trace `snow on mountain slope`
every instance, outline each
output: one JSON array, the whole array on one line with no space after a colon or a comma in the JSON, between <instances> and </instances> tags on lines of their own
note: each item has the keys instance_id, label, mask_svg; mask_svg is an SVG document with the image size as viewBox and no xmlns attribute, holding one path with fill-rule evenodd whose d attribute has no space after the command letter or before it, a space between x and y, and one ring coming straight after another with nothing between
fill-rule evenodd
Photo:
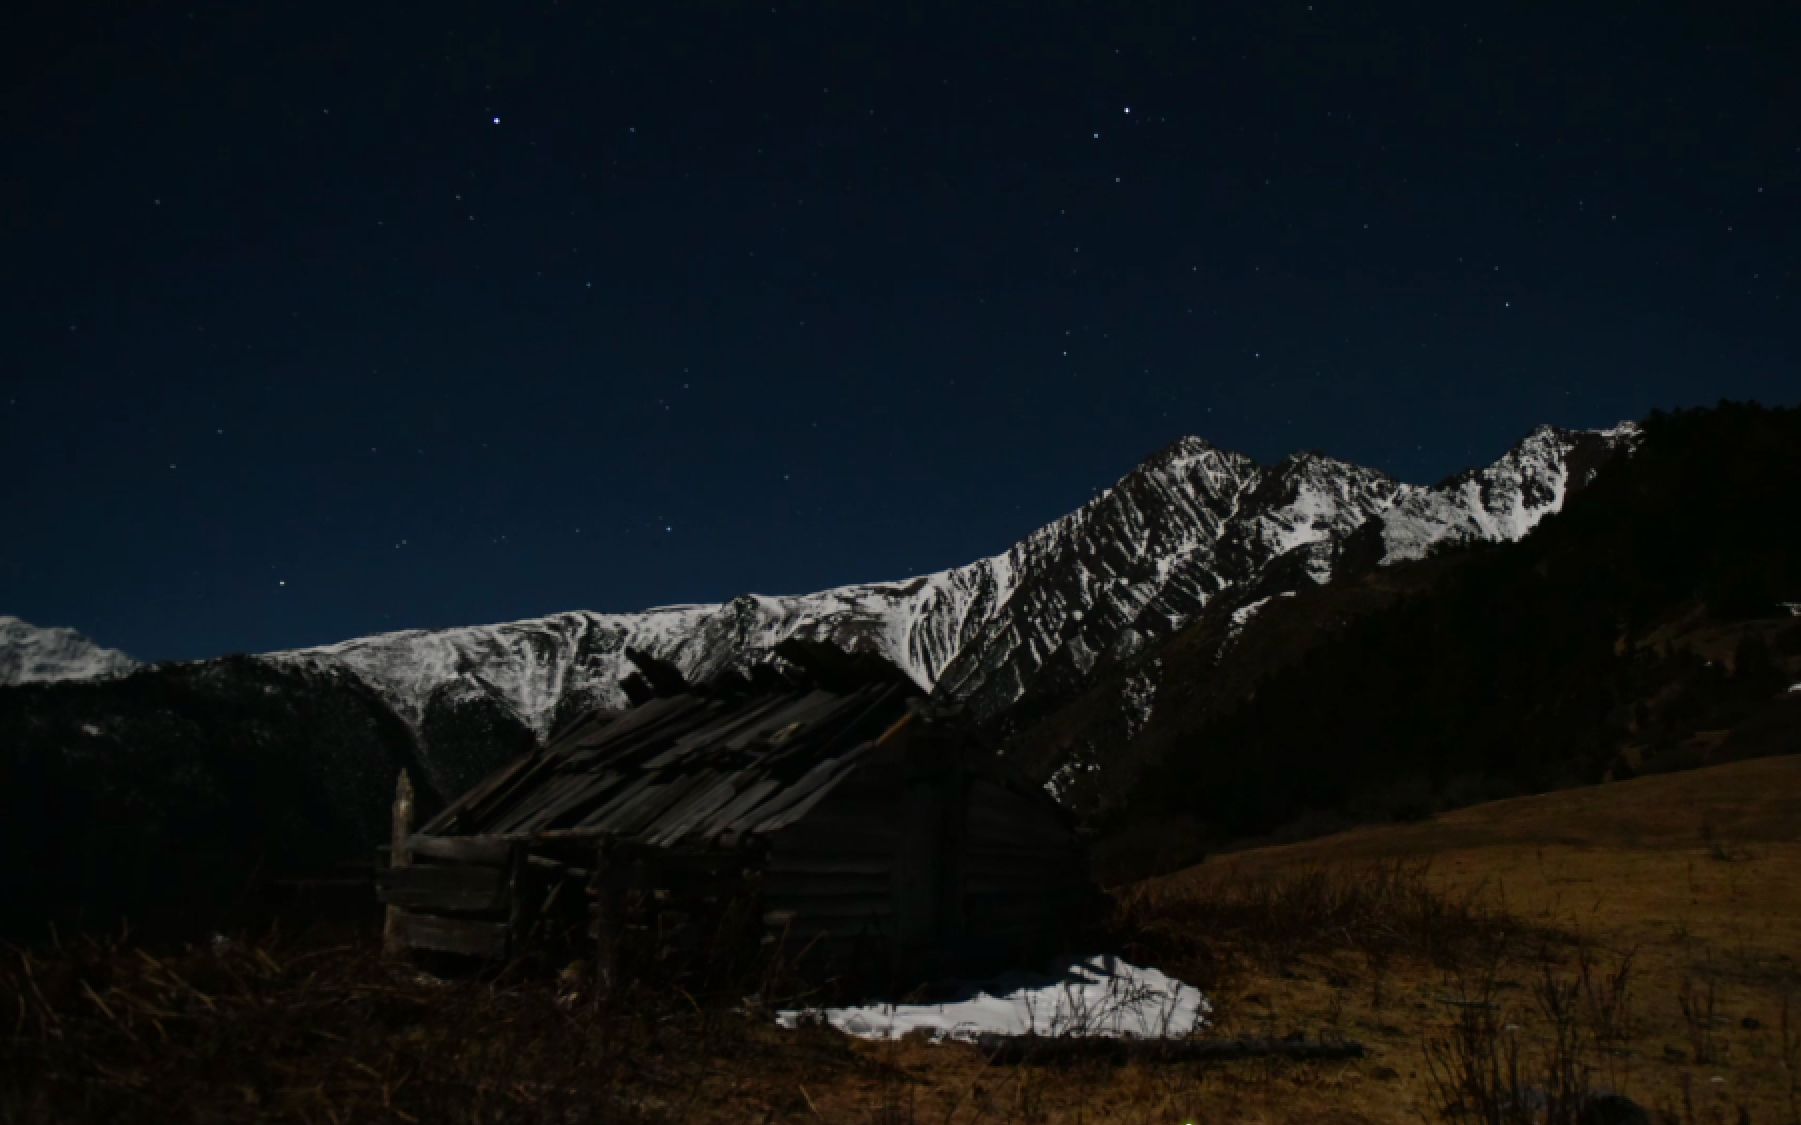
<instances>
[{"instance_id":1,"label":"snow on mountain slope","mask_svg":"<svg viewBox=\"0 0 1801 1125\"><path fill-rule=\"evenodd\" d=\"M0 685L107 678L125 675L140 665L122 652L101 646L72 629L37 627L16 617L0 616Z\"/></svg>"},{"instance_id":2,"label":"snow on mountain slope","mask_svg":"<svg viewBox=\"0 0 1801 1125\"><path fill-rule=\"evenodd\" d=\"M619 682L634 670L625 652L632 648L671 663L691 680L703 680L728 669L769 660L776 645L789 638L826 641L850 652L872 652L891 660L925 688L966 639L968 631L1011 594L1011 571L1004 557L900 582L845 587L803 596L773 597L747 594L724 604L668 606L630 614L603 614L581 611L498 625L383 634L312 649L269 654L269 660L345 665L390 698L405 718L418 723L432 695L486 696L501 701L541 734L547 730L562 699L577 692L596 705L623 706L627 702Z\"/></svg>"},{"instance_id":3,"label":"snow on mountain slope","mask_svg":"<svg viewBox=\"0 0 1801 1125\"><path fill-rule=\"evenodd\" d=\"M1031 535L1011 552L1019 579L1013 595L973 636L941 673L936 691L987 714L1019 698L1045 677L1069 681L1085 675L1099 658L1135 651L1147 637L1176 629L1225 585L1235 568L1220 553L1245 500L1262 481L1262 470L1245 455L1217 449L1201 439L1185 438L1156 455L1084 507Z\"/></svg>"},{"instance_id":4,"label":"snow on mountain slope","mask_svg":"<svg viewBox=\"0 0 1801 1125\"><path fill-rule=\"evenodd\" d=\"M1541 425L1493 465L1460 474L1434 489L1404 486L1394 505L1382 516L1384 562L1421 558L1437 543L1479 540L1508 541L1523 537L1547 514L1558 511L1571 489L1587 483L1601 460L1621 445L1629 448L1638 439L1638 427L1628 423L1606 431L1571 431Z\"/></svg>"},{"instance_id":5,"label":"snow on mountain slope","mask_svg":"<svg viewBox=\"0 0 1801 1125\"><path fill-rule=\"evenodd\" d=\"M269 656L273 660L346 666L383 693L416 724L432 699L486 698L498 701L542 734L566 698L622 706L628 647L670 662L691 679L771 660L775 645L792 636L883 656L905 670L918 684L979 714L994 714L1033 692L1073 685L1102 660L1126 655L1183 626L1222 591L1257 583L1264 594L1331 579L1342 545L1362 527L1379 531L1382 563L1422 557L1438 541L1518 539L1586 480L1611 451L1636 439L1634 426L1578 433L1543 426L1493 464L1431 488L1399 483L1379 472L1316 454L1297 454L1269 468L1198 438L1183 438L1153 456L1083 507L1034 532L1005 552L956 568L895 582L854 585L798 596L745 595L723 604L670 606L621 615L579 611L497 625L385 634Z\"/></svg>"}]
</instances>

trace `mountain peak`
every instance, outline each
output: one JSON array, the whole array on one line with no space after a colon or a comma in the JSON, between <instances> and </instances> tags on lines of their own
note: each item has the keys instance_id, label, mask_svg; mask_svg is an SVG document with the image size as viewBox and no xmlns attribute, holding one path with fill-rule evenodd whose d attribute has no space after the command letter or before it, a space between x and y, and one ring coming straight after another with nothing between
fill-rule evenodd
<instances>
[{"instance_id":1,"label":"mountain peak","mask_svg":"<svg viewBox=\"0 0 1801 1125\"><path fill-rule=\"evenodd\" d=\"M1164 452L1174 454L1195 454L1217 449L1216 445L1205 438L1197 435L1184 435L1176 439L1165 447Z\"/></svg>"},{"instance_id":2,"label":"mountain peak","mask_svg":"<svg viewBox=\"0 0 1801 1125\"><path fill-rule=\"evenodd\" d=\"M619 705L628 648L667 662L692 683L779 660L778 646L791 639L882 657L906 671L916 684L977 714L995 714L1029 695L1077 682L1100 661L1118 658L1193 621L1209 602L1236 589L1331 580L1343 545L1366 526L1379 531L1379 563L1421 556L1442 541L1519 538L1586 478L1600 439L1543 429L1488 466L1435 489L1396 482L1386 474L1313 451L1298 452L1269 467L1196 435L1179 436L1091 500L990 558L901 581L871 582L797 595L744 595L723 604L669 606L633 614L568 614L492 626L379 636L272 656L273 660L345 665L392 700L415 723L445 685L473 683L542 733L567 699Z\"/></svg>"},{"instance_id":3,"label":"mountain peak","mask_svg":"<svg viewBox=\"0 0 1801 1125\"><path fill-rule=\"evenodd\" d=\"M37 627L15 616L0 615L0 685L107 678L125 675L138 667L139 663L122 652L101 646L72 629L61 627Z\"/></svg>"},{"instance_id":4,"label":"mountain peak","mask_svg":"<svg viewBox=\"0 0 1801 1125\"><path fill-rule=\"evenodd\" d=\"M1141 464L1141 468L1156 467L1193 460L1211 455L1229 455L1230 451L1225 450L1207 439L1193 435L1186 435L1177 438L1148 457Z\"/></svg>"}]
</instances>

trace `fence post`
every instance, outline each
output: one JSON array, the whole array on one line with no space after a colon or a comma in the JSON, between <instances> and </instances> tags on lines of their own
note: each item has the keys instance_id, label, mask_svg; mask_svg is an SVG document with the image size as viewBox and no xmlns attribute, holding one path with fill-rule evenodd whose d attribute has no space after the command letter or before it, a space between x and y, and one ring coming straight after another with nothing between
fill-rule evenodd
<instances>
[{"instance_id":1,"label":"fence post","mask_svg":"<svg viewBox=\"0 0 1801 1125\"><path fill-rule=\"evenodd\" d=\"M398 868L411 866L410 840L412 833L414 810L414 790L407 771L403 768L399 773L393 805L390 847L390 868ZM400 908L391 904L386 909L383 938L384 950L389 956L396 956L404 952L405 944L400 931Z\"/></svg>"}]
</instances>

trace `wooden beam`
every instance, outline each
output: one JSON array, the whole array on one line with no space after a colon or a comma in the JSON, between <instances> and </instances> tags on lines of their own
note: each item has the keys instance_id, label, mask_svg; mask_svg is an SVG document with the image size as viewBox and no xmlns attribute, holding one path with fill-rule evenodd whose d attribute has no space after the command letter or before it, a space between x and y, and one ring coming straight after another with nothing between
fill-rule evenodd
<instances>
[{"instance_id":1,"label":"wooden beam","mask_svg":"<svg viewBox=\"0 0 1801 1125\"><path fill-rule=\"evenodd\" d=\"M489 959L503 959L507 953L508 926L502 922L444 918L426 914L416 914L396 909L393 916L396 920L395 930L405 947L451 953Z\"/></svg>"},{"instance_id":2,"label":"wooden beam","mask_svg":"<svg viewBox=\"0 0 1801 1125\"><path fill-rule=\"evenodd\" d=\"M506 905L505 869L487 866L430 864L388 869L378 873L377 882L382 899L392 907L437 912L466 912L499 910Z\"/></svg>"},{"instance_id":3,"label":"wooden beam","mask_svg":"<svg viewBox=\"0 0 1801 1125\"><path fill-rule=\"evenodd\" d=\"M619 943L622 931L623 894L616 888L615 859L610 843L603 839L596 844L594 865L590 878L589 890L592 895L591 931L595 942L595 980L597 991L603 995L614 990L619 984Z\"/></svg>"},{"instance_id":4,"label":"wooden beam","mask_svg":"<svg viewBox=\"0 0 1801 1125\"><path fill-rule=\"evenodd\" d=\"M411 866L412 853L409 844L412 834L414 810L414 791L407 771L402 768L398 777L392 811L390 854L390 870ZM389 904L384 921L384 949L390 956L402 953L406 944L399 930L400 909Z\"/></svg>"},{"instance_id":5,"label":"wooden beam","mask_svg":"<svg viewBox=\"0 0 1801 1125\"><path fill-rule=\"evenodd\" d=\"M513 845L509 840L489 837L443 837L416 835L410 837L406 844L413 856L466 864L500 867L508 863Z\"/></svg>"}]
</instances>

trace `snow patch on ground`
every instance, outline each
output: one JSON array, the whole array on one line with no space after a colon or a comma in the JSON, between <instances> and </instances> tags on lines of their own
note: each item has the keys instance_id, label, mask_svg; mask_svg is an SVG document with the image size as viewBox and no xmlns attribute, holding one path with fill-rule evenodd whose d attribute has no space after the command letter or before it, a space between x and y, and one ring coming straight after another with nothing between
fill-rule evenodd
<instances>
[{"instance_id":1,"label":"snow patch on ground","mask_svg":"<svg viewBox=\"0 0 1801 1125\"><path fill-rule=\"evenodd\" d=\"M971 1040L985 1034L1133 1038L1184 1038L1207 1028L1212 1005L1200 991L1153 968L1139 968L1108 954L1073 961L1052 973L1009 972L986 981L959 982L956 999L936 1004L875 1004L857 1007L779 1011L776 1022L789 1029L817 1019L861 1039L894 1039L916 1031L927 1032L932 1040Z\"/></svg>"}]
</instances>

